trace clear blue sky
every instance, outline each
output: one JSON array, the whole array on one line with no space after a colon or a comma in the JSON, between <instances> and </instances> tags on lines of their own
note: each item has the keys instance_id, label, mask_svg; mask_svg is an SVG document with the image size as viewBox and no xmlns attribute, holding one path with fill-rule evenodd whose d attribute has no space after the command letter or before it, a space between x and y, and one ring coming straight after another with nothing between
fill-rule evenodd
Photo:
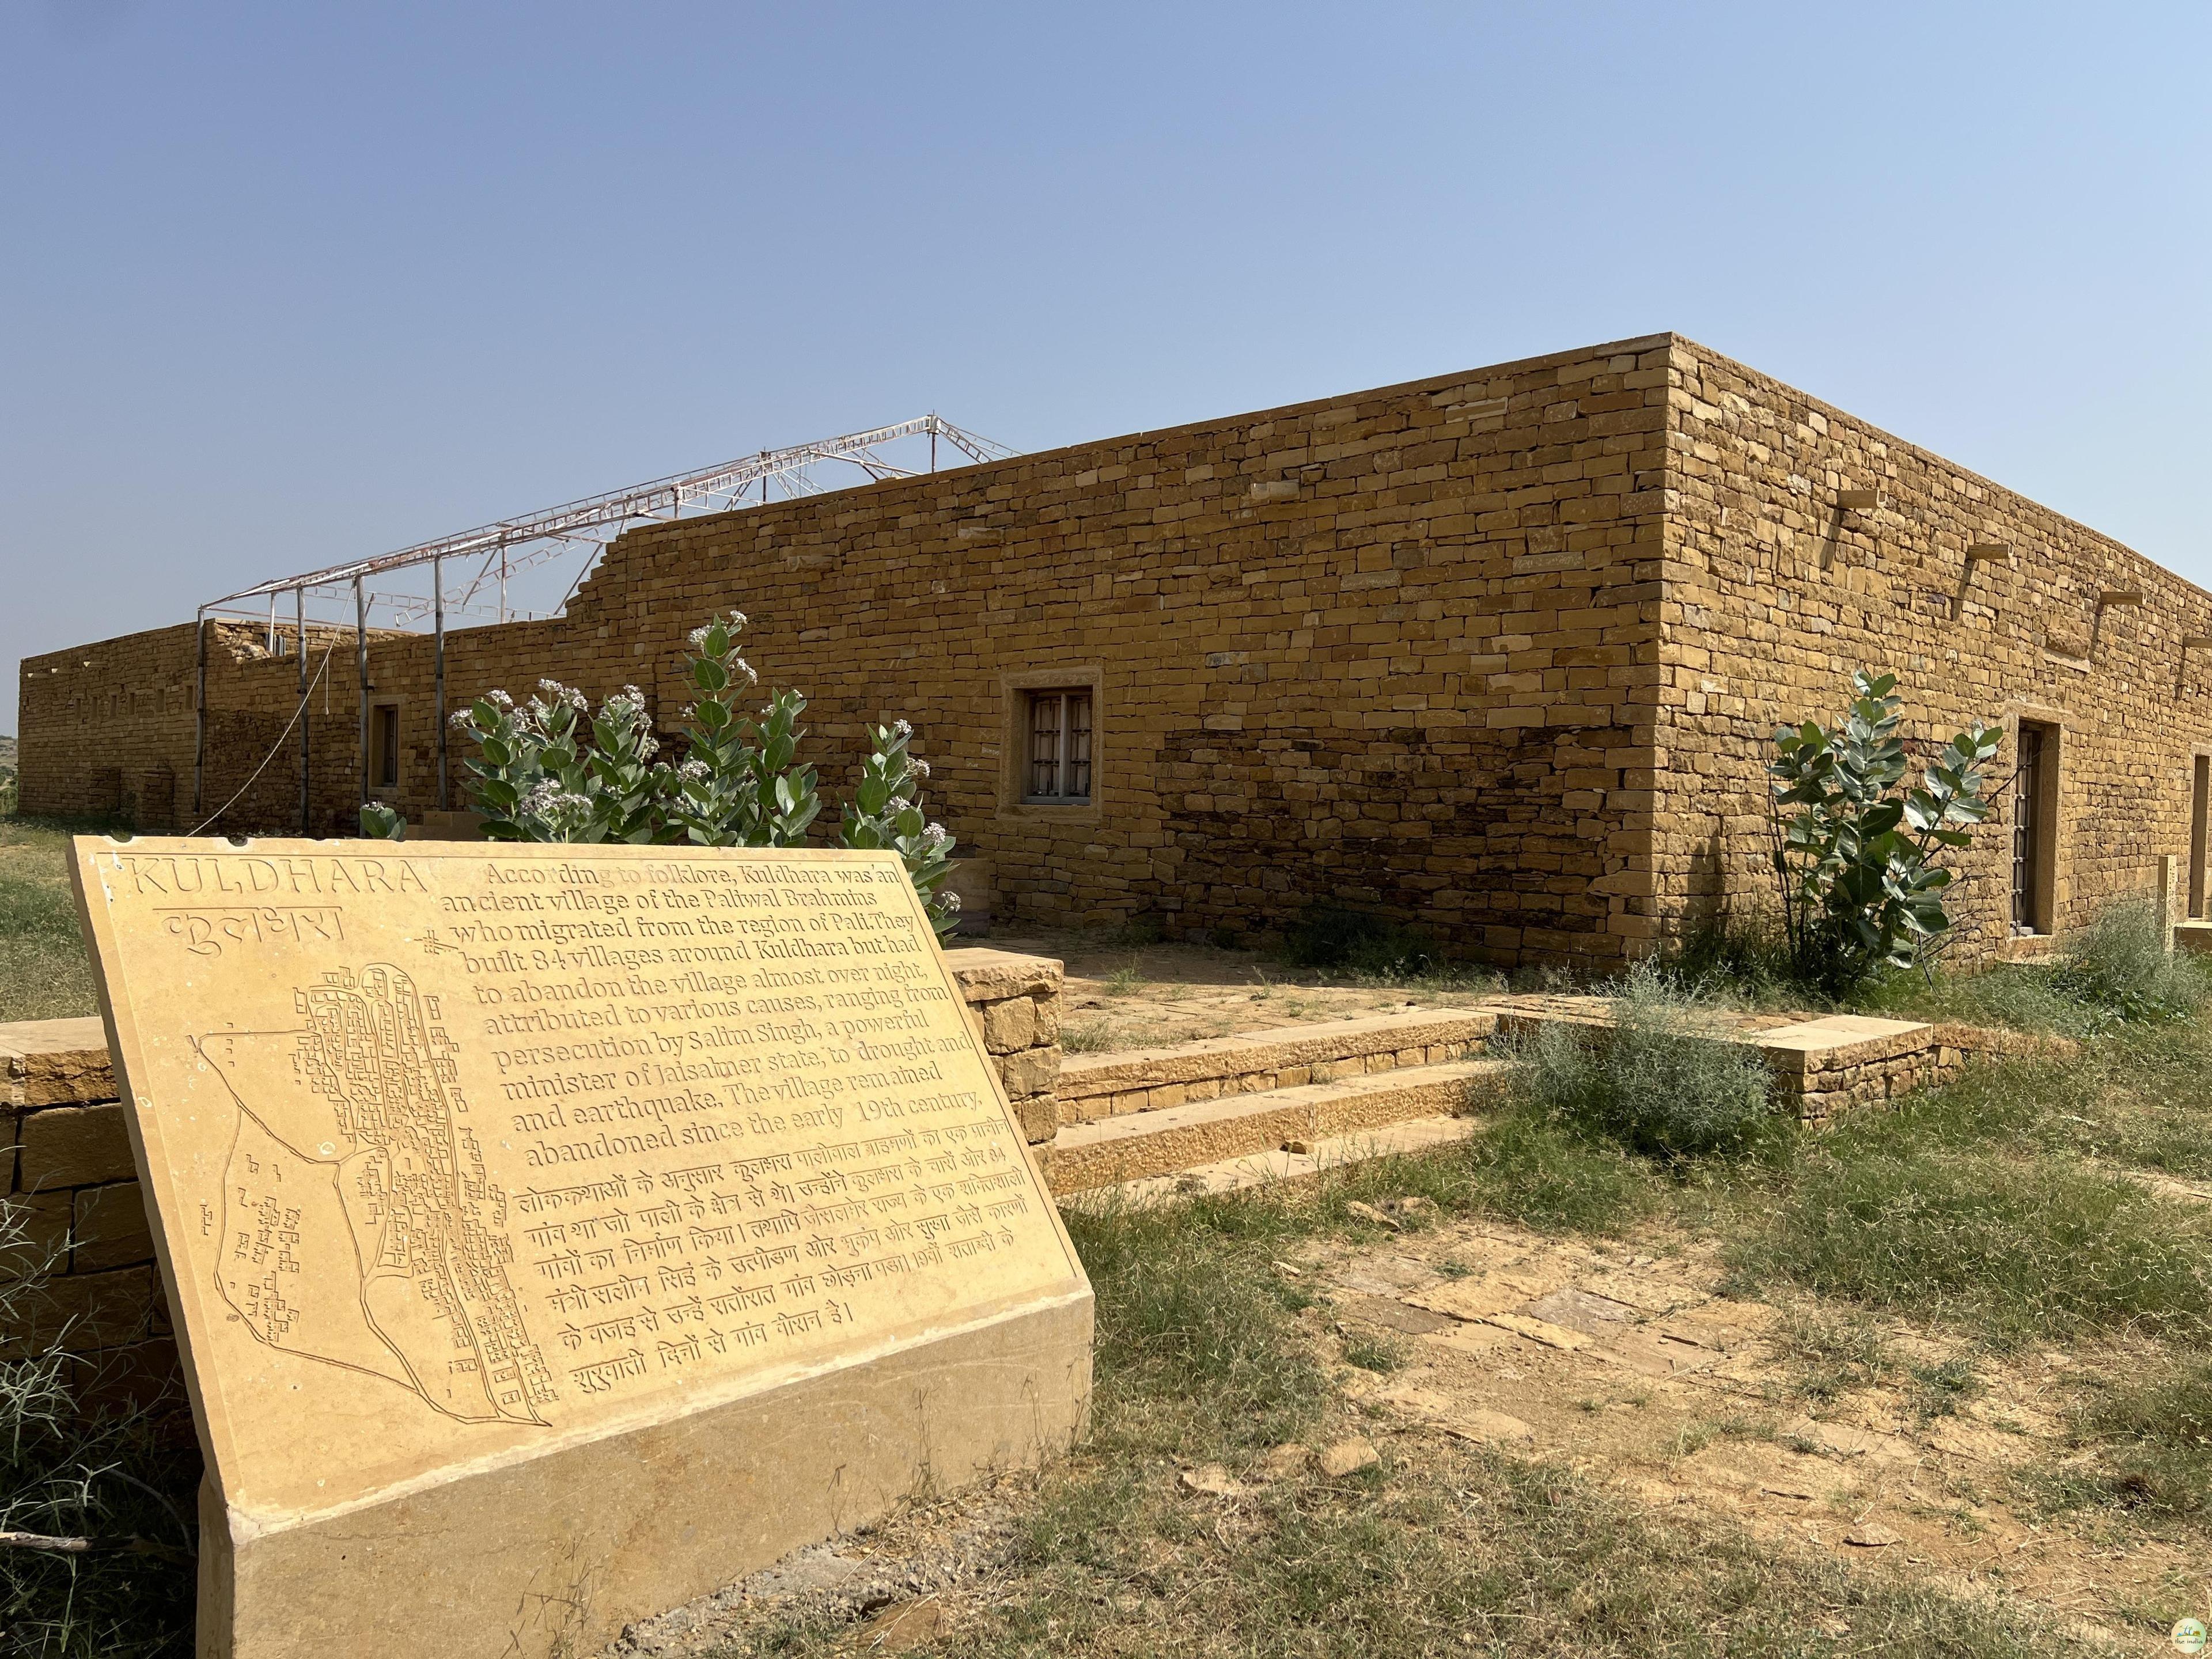
<instances>
[{"instance_id":1,"label":"clear blue sky","mask_svg":"<svg viewBox=\"0 0 2212 1659\"><path fill-rule=\"evenodd\" d=\"M1178 422L1667 328L1680 330L2069 513L2212 586L2207 526L2212 6L2178 5L802 5L0 0L0 733L14 730L16 657L190 617L195 602L234 587L732 454L936 410L1024 449Z\"/></svg>"}]
</instances>

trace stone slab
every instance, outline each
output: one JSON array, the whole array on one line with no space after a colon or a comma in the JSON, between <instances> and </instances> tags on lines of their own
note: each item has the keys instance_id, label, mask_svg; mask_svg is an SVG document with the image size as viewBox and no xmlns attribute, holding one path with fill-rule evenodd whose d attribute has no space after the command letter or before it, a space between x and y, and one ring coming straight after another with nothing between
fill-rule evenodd
<instances>
[{"instance_id":1,"label":"stone slab","mask_svg":"<svg viewBox=\"0 0 2212 1659\"><path fill-rule=\"evenodd\" d=\"M633 1620L714 1589L917 1488L1040 1457L1077 1431L1089 1393L1090 1288L896 855L804 850L85 839L72 862L210 1473L201 1569L203 1656L509 1654L528 1659L591 1650Z\"/></svg>"},{"instance_id":2,"label":"stone slab","mask_svg":"<svg viewBox=\"0 0 2212 1659\"><path fill-rule=\"evenodd\" d=\"M1824 1069L1895 1057L1927 1047L1934 1029L1925 1023L1849 1015L1836 1015L1770 1029L1747 1036L1744 1040L1777 1059L1791 1060L1806 1070Z\"/></svg>"},{"instance_id":3,"label":"stone slab","mask_svg":"<svg viewBox=\"0 0 2212 1659\"><path fill-rule=\"evenodd\" d=\"M982 1002L1020 995L1036 996L1058 990L1064 979L1063 965L1059 960L981 947L963 947L943 952L946 961L957 971L967 1000Z\"/></svg>"},{"instance_id":4,"label":"stone slab","mask_svg":"<svg viewBox=\"0 0 2212 1659\"><path fill-rule=\"evenodd\" d=\"M96 1016L0 1024L0 1103L32 1107L112 1100L116 1096L104 1027Z\"/></svg>"}]
</instances>

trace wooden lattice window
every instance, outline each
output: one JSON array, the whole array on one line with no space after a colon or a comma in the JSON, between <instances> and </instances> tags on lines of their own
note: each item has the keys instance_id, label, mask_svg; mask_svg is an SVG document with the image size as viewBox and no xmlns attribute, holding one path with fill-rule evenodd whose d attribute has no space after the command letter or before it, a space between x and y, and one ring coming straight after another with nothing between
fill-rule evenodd
<instances>
[{"instance_id":1,"label":"wooden lattice window","mask_svg":"<svg viewBox=\"0 0 2212 1659\"><path fill-rule=\"evenodd\" d=\"M1028 694L1028 766L1024 799L1030 804L1085 805L1090 801L1091 790L1092 693L1087 689L1036 690Z\"/></svg>"}]
</instances>

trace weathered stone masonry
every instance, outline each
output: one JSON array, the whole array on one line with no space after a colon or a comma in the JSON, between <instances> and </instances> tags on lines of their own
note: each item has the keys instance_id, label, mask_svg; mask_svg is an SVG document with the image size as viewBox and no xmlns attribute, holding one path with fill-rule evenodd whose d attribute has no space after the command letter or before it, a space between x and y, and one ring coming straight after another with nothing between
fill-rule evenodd
<instances>
[{"instance_id":1,"label":"weathered stone masonry","mask_svg":"<svg viewBox=\"0 0 2212 1659\"><path fill-rule=\"evenodd\" d=\"M2212 747L2212 654L2181 655L2184 635L2212 634L2212 598L2114 543L1681 338L1664 334L1301 405L632 532L617 543L559 620L457 631L447 638L453 698L553 676L599 696L635 681L666 731L679 724L683 636L711 610L744 609L749 654L768 684L806 690L815 756L833 798L849 780L868 720L909 718L935 768L931 801L969 852L993 865L1000 917L1106 923L1151 914L1170 932L1265 932L1318 902L1370 908L1428 927L1462 954L1606 967L1759 890L1765 826L1759 750L1774 723L1835 708L1852 666L1895 667L1911 694L1917 736L1982 714L2039 720L2062 733L2058 923L2149 885L2158 853L2186 854L2191 757ZM185 626L25 661L21 766L27 811L135 811L144 828L191 827L193 633ZM296 663L264 655L256 628L210 628L208 808L237 791L294 712ZM1085 685L1096 696L1096 781L1088 806L1023 805L1017 762L1025 690ZM335 644L330 677L312 697L317 830L350 826L359 768L349 635L310 633L311 659ZM398 705L404 754L396 802L417 817L434 802L429 641L372 637L373 702ZM296 829L296 757L288 746L218 828ZM2012 562L1964 560L1970 542L2008 545ZM2138 591L2140 606L2095 608L2097 595ZM1982 867L1996 875L2008 837L1995 834ZM1878 506L1839 509L1851 490L1879 491Z\"/></svg>"},{"instance_id":2,"label":"weathered stone masonry","mask_svg":"<svg viewBox=\"0 0 2212 1659\"><path fill-rule=\"evenodd\" d=\"M2187 860L2194 758L2212 752L2212 596L2110 539L1700 346L1677 340L1669 391L1669 485L1658 743L1657 870L1663 918L1673 927L1765 891L1767 813L1764 769L1777 725L1840 708L1847 670L1863 665L1898 673L1916 735L1936 739L1984 718L2008 728L2001 766L2011 770L2021 720L2043 722L2059 740L2053 867L2057 931L2081 923L2113 899L2153 896L2161 854ZM1984 951L2001 946L2008 933L2009 815L1984 834L1969 858L1971 910ZM1846 491L1875 500L1865 507L1838 507Z\"/></svg>"}]
</instances>

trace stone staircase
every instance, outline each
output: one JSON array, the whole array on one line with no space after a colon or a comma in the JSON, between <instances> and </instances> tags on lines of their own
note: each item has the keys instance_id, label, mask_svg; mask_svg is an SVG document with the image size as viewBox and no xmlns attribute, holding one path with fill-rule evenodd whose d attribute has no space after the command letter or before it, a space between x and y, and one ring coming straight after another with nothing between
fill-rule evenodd
<instances>
[{"instance_id":1,"label":"stone staircase","mask_svg":"<svg viewBox=\"0 0 2212 1659\"><path fill-rule=\"evenodd\" d=\"M1480 1052L1498 1023L1492 1012L1449 1011L1402 1013L1285 1027L1164 1048L1067 1058L1058 1084L1061 1124L1050 1156L1049 1179L1055 1192L1066 1194L1164 1176L1252 1156L1310 1157L1317 1142L1337 1142L1419 1120L1443 1119L1465 1113L1505 1067Z\"/></svg>"},{"instance_id":2,"label":"stone staircase","mask_svg":"<svg viewBox=\"0 0 2212 1659\"><path fill-rule=\"evenodd\" d=\"M1492 1038L1518 1036L1554 1023L1592 1031L1611 1023L1610 1002L1594 995L1526 994L1494 996L1476 1008L1401 1013L1284 1027L1164 1048L1066 1058L1059 1077L1058 1127L1047 1171L1053 1189L1062 1195L1114 1185L1136 1194L1162 1189L1213 1190L1299 1175L1352 1159L1463 1136L1471 1126L1462 1120L1499 1088L1510 1062L1485 1051ZM1842 1110L1881 1103L1954 1076L1973 1058L2070 1052L2071 1043L2001 1031L1850 1015L1813 1018L1778 1014L1723 1016L1714 1035L1759 1051L1771 1077L1776 1108L1816 1123Z\"/></svg>"}]
</instances>

